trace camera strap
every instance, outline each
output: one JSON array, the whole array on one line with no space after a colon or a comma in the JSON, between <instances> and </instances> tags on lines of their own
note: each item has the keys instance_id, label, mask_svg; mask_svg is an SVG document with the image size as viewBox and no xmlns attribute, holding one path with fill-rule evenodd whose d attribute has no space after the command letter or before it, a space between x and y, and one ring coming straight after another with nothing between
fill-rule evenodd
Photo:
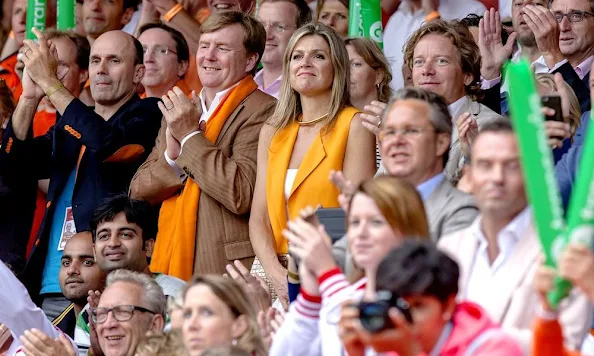
<instances>
[{"instance_id":1,"label":"camera strap","mask_svg":"<svg viewBox=\"0 0 594 356\"><path fill-rule=\"evenodd\" d=\"M453 324L451 321L447 323L443 329L441 334L428 356L438 356L440 355L442 350L450 336L453 329Z\"/></svg>"}]
</instances>

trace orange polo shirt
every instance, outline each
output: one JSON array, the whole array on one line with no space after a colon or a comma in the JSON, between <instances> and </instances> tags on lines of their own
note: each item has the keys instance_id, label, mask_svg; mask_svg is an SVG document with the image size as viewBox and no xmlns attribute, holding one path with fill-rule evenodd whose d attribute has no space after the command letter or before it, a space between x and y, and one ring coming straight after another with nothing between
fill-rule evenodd
<instances>
[{"instance_id":1,"label":"orange polo shirt","mask_svg":"<svg viewBox=\"0 0 594 356\"><path fill-rule=\"evenodd\" d=\"M4 80L13 93L14 98L18 101L22 92L21 80L16 72L15 68L17 61L17 53L14 53L0 62L0 78Z\"/></svg>"}]
</instances>

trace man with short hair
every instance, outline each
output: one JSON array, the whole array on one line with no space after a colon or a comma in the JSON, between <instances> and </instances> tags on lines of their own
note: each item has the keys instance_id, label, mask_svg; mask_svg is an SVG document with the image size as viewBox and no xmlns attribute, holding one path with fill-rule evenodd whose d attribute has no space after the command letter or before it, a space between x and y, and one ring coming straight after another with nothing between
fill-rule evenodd
<instances>
[{"instance_id":1,"label":"man with short hair","mask_svg":"<svg viewBox=\"0 0 594 356\"><path fill-rule=\"evenodd\" d=\"M101 296L97 307L92 311L92 317L96 326L100 349L106 356L117 355L134 355L136 348L144 339L148 332L161 332L165 324L166 299L160 287L146 274L122 269L110 273L107 278L106 288Z\"/></svg>"},{"instance_id":2,"label":"man with short hair","mask_svg":"<svg viewBox=\"0 0 594 356\"><path fill-rule=\"evenodd\" d=\"M144 56L145 74L142 81L146 96L160 98L175 86L178 86L186 95L190 94L190 90L183 80L188 69L189 61L189 50L187 42L180 32L160 22L146 24L139 29L138 39L143 46Z\"/></svg>"},{"instance_id":3,"label":"man with short hair","mask_svg":"<svg viewBox=\"0 0 594 356\"><path fill-rule=\"evenodd\" d=\"M478 135L471 150L468 174L480 213L477 219L467 228L444 237L438 242L438 246L450 254L459 264L461 272L459 298L480 304L496 322L500 323L504 331L515 337L528 353L532 337L532 321L537 312L538 294L533 285L533 275L539 264L539 257L542 253L526 196L518 146L510 121L502 120L488 124ZM576 291L560 305L560 319L564 329L566 346L577 349L591 324L592 306L584 295Z\"/></svg>"},{"instance_id":4,"label":"man with short hair","mask_svg":"<svg viewBox=\"0 0 594 356\"><path fill-rule=\"evenodd\" d=\"M278 99L281 84L283 64L285 51L290 39L295 31L303 25L311 21L312 17L311 10L304 0L263 0L260 5L257 15L258 20L262 22L266 30L266 46L262 58L262 70L259 71L254 78L260 90Z\"/></svg>"},{"instance_id":5,"label":"man with short hair","mask_svg":"<svg viewBox=\"0 0 594 356\"><path fill-rule=\"evenodd\" d=\"M156 108L157 100L152 98L141 100L135 92L144 74L142 47L136 39L120 31L111 31L99 37L91 48L89 71L92 84L91 91L97 106L89 108L74 96L57 77L58 61L50 51L45 36L36 30L40 45L26 39L24 53L25 73L23 77L23 95L4 135L0 155L2 173L17 179L21 177L50 178L45 215L38 237L26 267L24 278L34 298L43 295L44 309L50 318L56 317L69 303L61 294L58 278L63 245L75 232L89 229L90 216L104 197L127 190L132 175L151 150L160 125L160 116ZM28 137L32 115L43 96L47 96L61 117L46 135L35 138Z\"/></svg>"},{"instance_id":6,"label":"man with short hair","mask_svg":"<svg viewBox=\"0 0 594 356\"><path fill-rule=\"evenodd\" d=\"M72 338L74 337L76 322L78 316L87 303L88 293L91 290L103 290L105 279L105 273L99 268L94 255L92 235L90 231L83 231L72 236L65 245L63 254L61 260L61 265L59 275L60 286L63 294L68 300L72 302L52 323Z\"/></svg>"},{"instance_id":7,"label":"man with short hair","mask_svg":"<svg viewBox=\"0 0 594 356\"><path fill-rule=\"evenodd\" d=\"M105 200L103 204L96 209L90 224L93 238L95 259L100 269L106 274L122 269L142 273L151 277L153 281L159 285L166 297L180 298L185 287L186 283L180 279L160 273L151 273L148 262L152 256L157 230L157 217L154 210L148 202L131 199L125 194L120 194ZM89 336L92 332L89 322L87 310L97 306L87 304L84 309L85 312L79 314L75 336L75 340L79 348L89 348L93 339ZM91 290L96 293L101 290Z\"/></svg>"},{"instance_id":8,"label":"man with short hair","mask_svg":"<svg viewBox=\"0 0 594 356\"><path fill-rule=\"evenodd\" d=\"M82 18L85 31L90 44L92 45L95 40L104 33L115 30L119 30L130 21L135 10L140 0L77 0L77 2L82 3Z\"/></svg>"},{"instance_id":9,"label":"man with short hair","mask_svg":"<svg viewBox=\"0 0 594 356\"><path fill-rule=\"evenodd\" d=\"M165 117L155 148L145 163L140 167L131 184L130 196L147 200L154 204L162 203L159 220L159 230L151 265L152 270L162 272L187 280L195 273L225 273L225 266L234 260L240 260L249 268L255 255L249 238L248 222L256 176L256 156L259 133L263 124L272 113L276 100L258 89L253 77L265 47L265 30L259 21L244 13L235 11L213 13L202 25L197 61L199 77L204 87L194 104L177 87L159 106Z\"/></svg>"}]
</instances>

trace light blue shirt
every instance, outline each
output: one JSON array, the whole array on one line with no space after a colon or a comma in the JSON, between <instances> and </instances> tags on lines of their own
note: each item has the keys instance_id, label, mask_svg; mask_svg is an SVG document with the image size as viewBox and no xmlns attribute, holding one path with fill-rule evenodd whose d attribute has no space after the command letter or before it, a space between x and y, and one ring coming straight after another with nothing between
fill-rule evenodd
<instances>
[{"instance_id":1,"label":"light blue shirt","mask_svg":"<svg viewBox=\"0 0 594 356\"><path fill-rule=\"evenodd\" d=\"M427 180L416 187L416 188L420 195L423 201L426 201L431 194L442 182L445 178L445 174L442 172Z\"/></svg>"},{"instance_id":2,"label":"light blue shirt","mask_svg":"<svg viewBox=\"0 0 594 356\"><path fill-rule=\"evenodd\" d=\"M72 199L75 182L76 170L73 170L70 175L62 191L59 195L55 202L55 210L51 222L48 249L44 268L42 276L42 284L40 294L55 293L61 293L58 276L61 264L61 259L63 251L57 249L58 247L62 233L67 208L72 206Z\"/></svg>"}]
</instances>

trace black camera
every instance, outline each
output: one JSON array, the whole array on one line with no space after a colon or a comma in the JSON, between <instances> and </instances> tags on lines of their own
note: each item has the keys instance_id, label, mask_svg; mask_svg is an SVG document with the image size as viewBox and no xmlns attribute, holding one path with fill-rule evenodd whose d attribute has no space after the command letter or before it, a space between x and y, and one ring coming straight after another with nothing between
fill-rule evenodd
<instances>
[{"instance_id":1,"label":"black camera","mask_svg":"<svg viewBox=\"0 0 594 356\"><path fill-rule=\"evenodd\" d=\"M360 315L359 317L362 325L369 333L377 333L395 327L389 318L388 311L391 307L396 307L402 314L408 323L412 323L413 321L408 302L399 296L395 295L388 291L377 291L377 300L373 302L360 302L358 305Z\"/></svg>"}]
</instances>

